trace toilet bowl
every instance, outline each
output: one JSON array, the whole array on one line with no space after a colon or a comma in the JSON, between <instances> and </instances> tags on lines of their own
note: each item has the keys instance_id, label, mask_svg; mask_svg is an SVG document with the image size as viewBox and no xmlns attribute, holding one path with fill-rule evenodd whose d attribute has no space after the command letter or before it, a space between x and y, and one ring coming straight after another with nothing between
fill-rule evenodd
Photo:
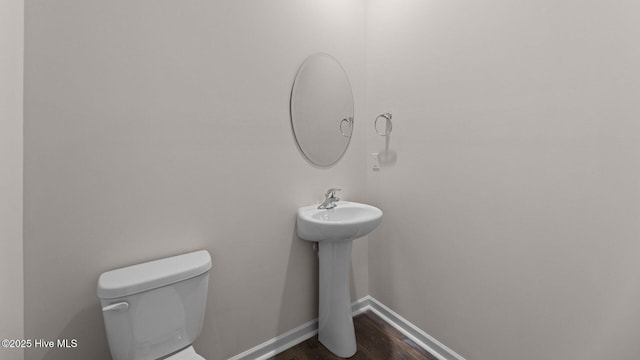
<instances>
[{"instance_id":1,"label":"toilet bowl","mask_svg":"<svg viewBox=\"0 0 640 360\"><path fill-rule=\"evenodd\" d=\"M114 360L206 360L194 350L192 343L201 333L207 299L209 271L211 267L211 257L206 250L194 252L135 265L106 272L101 275L98 281L97 294L100 300L110 350Z\"/></svg>"}]
</instances>

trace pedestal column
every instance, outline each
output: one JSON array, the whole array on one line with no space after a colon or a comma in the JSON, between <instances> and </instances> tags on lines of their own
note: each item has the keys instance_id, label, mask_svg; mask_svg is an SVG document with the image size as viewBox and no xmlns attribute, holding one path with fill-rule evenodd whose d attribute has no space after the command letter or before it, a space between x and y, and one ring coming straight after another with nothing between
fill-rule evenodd
<instances>
[{"instance_id":1,"label":"pedestal column","mask_svg":"<svg viewBox=\"0 0 640 360\"><path fill-rule=\"evenodd\" d=\"M338 356L346 358L353 356L357 349L352 316L350 293L350 272L352 240L345 241L319 241L319 320L318 339L325 347Z\"/></svg>"}]
</instances>

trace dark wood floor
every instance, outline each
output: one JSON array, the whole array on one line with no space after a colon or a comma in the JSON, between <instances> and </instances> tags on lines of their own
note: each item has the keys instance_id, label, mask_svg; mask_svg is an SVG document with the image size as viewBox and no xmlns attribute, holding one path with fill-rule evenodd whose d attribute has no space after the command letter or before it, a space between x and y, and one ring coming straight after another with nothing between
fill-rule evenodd
<instances>
[{"instance_id":1,"label":"dark wood floor","mask_svg":"<svg viewBox=\"0 0 640 360\"><path fill-rule=\"evenodd\" d=\"M373 313L369 311L354 317L354 324L357 342L357 353L349 359L357 360L365 359L388 360L437 360L437 359ZM315 336L267 360L337 360L342 359L334 355L321 344Z\"/></svg>"}]
</instances>

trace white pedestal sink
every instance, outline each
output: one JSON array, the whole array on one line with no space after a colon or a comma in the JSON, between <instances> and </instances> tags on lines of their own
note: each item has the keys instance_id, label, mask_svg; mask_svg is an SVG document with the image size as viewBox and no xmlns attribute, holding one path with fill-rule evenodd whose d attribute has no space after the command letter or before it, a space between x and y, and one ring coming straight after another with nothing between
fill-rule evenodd
<instances>
[{"instance_id":1,"label":"white pedestal sink","mask_svg":"<svg viewBox=\"0 0 640 360\"><path fill-rule=\"evenodd\" d=\"M356 342L351 310L350 287L349 277L351 256L352 241L369 233L375 229L382 220L383 211L373 206L354 202L338 201L334 209L318 209L316 205L299 208L297 214L297 234L302 239L319 243L319 320L318 339L328 349L338 356L347 358L353 356L356 351Z\"/></svg>"}]
</instances>

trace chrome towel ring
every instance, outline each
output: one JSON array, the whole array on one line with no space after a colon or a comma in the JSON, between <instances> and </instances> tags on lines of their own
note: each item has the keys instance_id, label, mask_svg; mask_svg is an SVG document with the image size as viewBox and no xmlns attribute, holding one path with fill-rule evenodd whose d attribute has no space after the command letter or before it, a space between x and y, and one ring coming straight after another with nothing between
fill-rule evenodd
<instances>
[{"instance_id":1,"label":"chrome towel ring","mask_svg":"<svg viewBox=\"0 0 640 360\"><path fill-rule=\"evenodd\" d=\"M342 136L347 137L351 137L351 136L353 130L353 126L354 118L352 117L347 117L349 118L344 118L340 121L339 125ZM343 124L347 123L349 131L348 133L344 131Z\"/></svg>"},{"instance_id":2,"label":"chrome towel ring","mask_svg":"<svg viewBox=\"0 0 640 360\"><path fill-rule=\"evenodd\" d=\"M381 136L387 136L391 133L392 129L392 114L390 113L384 113L377 116L374 122L374 127L377 134ZM386 121L386 127L384 132L381 132L378 128L378 120L380 120L380 118L384 118Z\"/></svg>"}]
</instances>

